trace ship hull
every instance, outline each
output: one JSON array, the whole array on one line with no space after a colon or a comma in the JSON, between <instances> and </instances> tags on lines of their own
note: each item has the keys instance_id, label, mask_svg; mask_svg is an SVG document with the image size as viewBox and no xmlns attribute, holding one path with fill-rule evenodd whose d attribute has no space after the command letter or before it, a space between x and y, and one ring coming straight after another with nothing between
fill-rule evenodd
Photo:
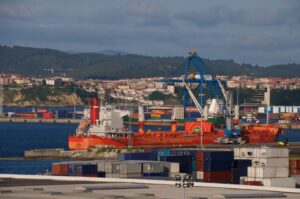
<instances>
[{"instance_id":1,"label":"ship hull","mask_svg":"<svg viewBox=\"0 0 300 199\"><path fill-rule=\"evenodd\" d=\"M119 138L119 139L103 137L91 136L83 136L79 137L75 136L69 136L69 149L74 150L85 150L92 147L104 147L109 146L118 148L130 146L135 147L142 147L151 146L159 148L161 147L176 146L192 146L199 145L213 144L216 139L224 137L223 131L218 131L211 133L203 133L202 137L200 133L186 133L182 132L170 133L157 132L153 133L148 133L132 135L130 139L124 138Z\"/></svg>"},{"instance_id":2,"label":"ship hull","mask_svg":"<svg viewBox=\"0 0 300 199\"><path fill-rule=\"evenodd\" d=\"M283 133L281 128L278 127L273 125L252 125L242 128L241 132L241 136L247 143L251 144L264 143L268 143L277 142L279 133L280 134Z\"/></svg>"}]
</instances>

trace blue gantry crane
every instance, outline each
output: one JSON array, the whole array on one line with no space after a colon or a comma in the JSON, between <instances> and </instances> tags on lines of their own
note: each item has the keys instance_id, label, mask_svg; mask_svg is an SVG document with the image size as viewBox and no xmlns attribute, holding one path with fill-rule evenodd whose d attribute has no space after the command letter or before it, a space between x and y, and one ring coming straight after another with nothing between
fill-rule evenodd
<instances>
[{"instance_id":1,"label":"blue gantry crane","mask_svg":"<svg viewBox=\"0 0 300 199\"><path fill-rule=\"evenodd\" d=\"M198 99L202 108L204 107L204 101L203 88L205 84L206 86L209 90L210 95L215 97L217 98L221 97L221 91L217 80L206 80L205 77L205 64L201 57L198 56L195 50L190 50L189 55L185 60L185 65L186 69L184 74L183 79L167 79L161 80L161 82L172 83L195 83L199 84L199 95ZM184 113L186 113L187 101L187 97L188 91L186 85L182 88L184 89L183 98ZM199 76L199 78L195 78L196 72ZM195 72L193 71L195 68Z\"/></svg>"}]
</instances>

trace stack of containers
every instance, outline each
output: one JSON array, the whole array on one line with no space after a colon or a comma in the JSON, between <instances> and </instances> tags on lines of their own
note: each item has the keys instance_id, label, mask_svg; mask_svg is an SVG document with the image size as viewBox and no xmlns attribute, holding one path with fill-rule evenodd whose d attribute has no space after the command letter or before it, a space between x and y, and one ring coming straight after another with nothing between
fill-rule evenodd
<instances>
[{"instance_id":1,"label":"stack of containers","mask_svg":"<svg viewBox=\"0 0 300 199\"><path fill-rule=\"evenodd\" d=\"M208 182L231 182L231 169L233 165L234 158L234 154L233 151L203 151L203 158L204 162L203 171L203 181Z\"/></svg>"},{"instance_id":2,"label":"stack of containers","mask_svg":"<svg viewBox=\"0 0 300 199\"><path fill-rule=\"evenodd\" d=\"M180 167L179 173L185 173L192 174L193 171L196 171L197 166L196 159L197 149L162 149L164 150L159 150L157 154L158 154L158 159L159 161L172 162L179 163Z\"/></svg>"},{"instance_id":3,"label":"stack of containers","mask_svg":"<svg viewBox=\"0 0 300 199\"><path fill-rule=\"evenodd\" d=\"M76 176L97 177L120 178L129 178L152 177L173 177L179 173L179 163L152 161L115 161L111 160L111 161L98 160L96 161L75 161L56 163L52 163L52 175L69 176Z\"/></svg>"},{"instance_id":4,"label":"stack of containers","mask_svg":"<svg viewBox=\"0 0 300 199\"><path fill-rule=\"evenodd\" d=\"M80 176L93 177L97 177L97 165L91 161L72 161L68 162L54 163L52 165L52 175L69 176Z\"/></svg>"},{"instance_id":5,"label":"stack of containers","mask_svg":"<svg viewBox=\"0 0 300 199\"><path fill-rule=\"evenodd\" d=\"M231 182L231 170L233 163L234 158L233 157L233 151L215 150L209 149L211 150L193 149L166 149L158 151L158 159L162 161L172 162L176 162L180 164L179 173L185 173L192 174L196 180L202 180L208 182Z\"/></svg>"},{"instance_id":6,"label":"stack of containers","mask_svg":"<svg viewBox=\"0 0 300 199\"><path fill-rule=\"evenodd\" d=\"M95 164L91 164L91 162L82 161L80 162L68 162L68 176L78 176L93 177L97 177L97 165Z\"/></svg>"},{"instance_id":7,"label":"stack of containers","mask_svg":"<svg viewBox=\"0 0 300 199\"><path fill-rule=\"evenodd\" d=\"M247 177L241 177L240 181L242 184L259 185L281 187L295 187L295 178L289 178L289 173L288 171L289 163L288 159L289 151L287 148L278 148L258 147L253 148L235 148L234 152L235 154L235 159L250 159L252 162L252 166L248 167L247 172Z\"/></svg>"},{"instance_id":8,"label":"stack of containers","mask_svg":"<svg viewBox=\"0 0 300 199\"><path fill-rule=\"evenodd\" d=\"M234 159L233 166L231 172L231 183L236 184L240 184L240 178L243 176L247 176L247 173L248 167L252 165L252 161L251 160L243 159L236 159L235 161Z\"/></svg>"}]
</instances>

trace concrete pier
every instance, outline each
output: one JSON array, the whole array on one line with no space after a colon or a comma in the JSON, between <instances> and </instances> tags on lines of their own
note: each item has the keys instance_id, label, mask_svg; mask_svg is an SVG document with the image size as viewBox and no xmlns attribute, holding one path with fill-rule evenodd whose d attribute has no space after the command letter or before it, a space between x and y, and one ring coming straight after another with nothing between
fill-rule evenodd
<instances>
[{"instance_id":1,"label":"concrete pier","mask_svg":"<svg viewBox=\"0 0 300 199\"><path fill-rule=\"evenodd\" d=\"M20 118L10 117L12 118L6 117L2 117L1 119L0 117L0 122L7 123L15 123L13 122L20 123L72 123L77 124L75 123L80 123L81 119L73 119L69 118L59 119L55 118L51 119L39 118Z\"/></svg>"}]
</instances>

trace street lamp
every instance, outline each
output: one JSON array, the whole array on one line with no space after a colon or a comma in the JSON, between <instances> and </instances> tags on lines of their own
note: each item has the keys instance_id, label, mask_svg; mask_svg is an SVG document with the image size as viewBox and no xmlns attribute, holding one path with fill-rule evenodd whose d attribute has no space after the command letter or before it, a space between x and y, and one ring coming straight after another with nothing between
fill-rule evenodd
<instances>
[{"instance_id":1,"label":"street lamp","mask_svg":"<svg viewBox=\"0 0 300 199\"><path fill-rule=\"evenodd\" d=\"M194 182L193 178L189 175L184 175L183 177L180 175L175 175L175 187L177 188L181 188L182 186L183 190L183 198L185 199L185 190L186 188L190 188L194 186Z\"/></svg>"}]
</instances>

